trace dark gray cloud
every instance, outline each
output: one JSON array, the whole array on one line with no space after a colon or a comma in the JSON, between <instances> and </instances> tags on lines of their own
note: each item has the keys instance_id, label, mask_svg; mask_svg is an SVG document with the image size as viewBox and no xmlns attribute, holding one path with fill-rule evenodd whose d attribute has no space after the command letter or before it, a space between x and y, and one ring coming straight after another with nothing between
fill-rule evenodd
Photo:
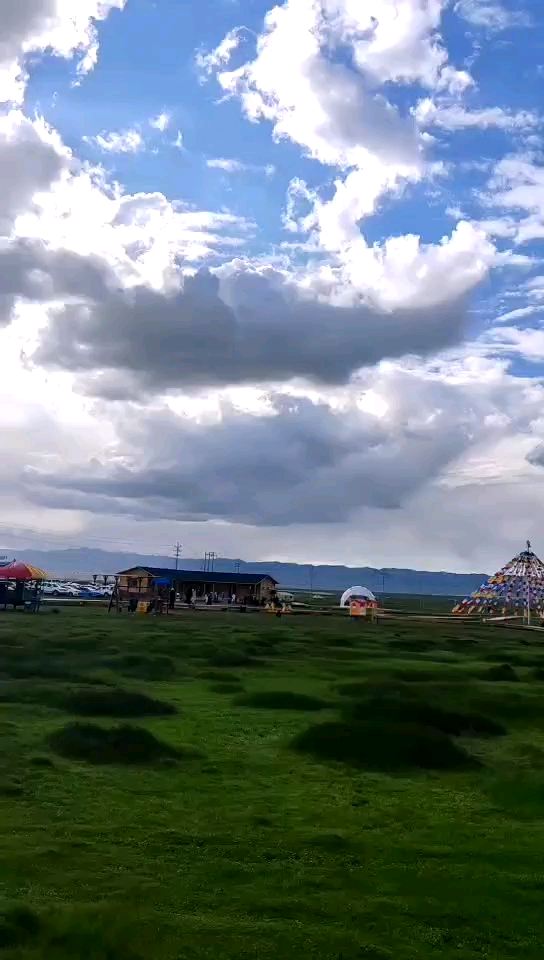
<instances>
[{"instance_id":1,"label":"dark gray cloud","mask_svg":"<svg viewBox=\"0 0 544 960\"><path fill-rule=\"evenodd\" d=\"M1 7L0 40L0 61L5 60L16 59L19 54L22 45L29 35L40 33L47 28L49 22L56 14L57 0L7 0L3 0Z\"/></svg>"},{"instance_id":2,"label":"dark gray cloud","mask_svg":"<svg viewBox=\"0 0 544 960\"><path fill-rule=\"evenodd\" d=\"M473 412L461 402L456 405L453 391L446 391L429 417L429 408L396 421L382 421L351 406L348 412L336 412L328 405L280 395L271 396L273 415L250 415L225 406L222 421L205 425L164 410L152 413L134 409L124 413L118 425L122 439L117 455L107 463L93 462L81 468L54 474L27 472L25 482L28 498L44 505L183 520L219 519L261 525L343 521L361 506L397 509L409 495L438 473L469 444L473 423ZM407 408L414 405L407 397ZM441 407L444 397L450 402Z\"/></svg>"},{"instance_id":3,"label":"dark gray cloud","mask_svg":"<svg viewBox=\"0 0 544 960\"><path fill-rule=\"evenodd\" d=\"M531 465L539 467L544 467L544 443L539 443L533 450L529 452L526 459Z\"/></svg>"},{"instance_id":4,"label":"dark gray cloud","mask_svg":"<svg viewBox=\"0 0 544 960\"><path fill-rule=\"evenodd\" d=\"M65 250L56 251L49 249L42 241L28 240L3 241L0 237L0 326L10 323L14 304L19 300L44 303L62 300L64 304L63 311L69 311L71 302L75 301L82 310L82 302L92 304L113 294L117 284L115 276L102 259L84 256Z\"/></svg>"},{"instance_id":5,"label":"dark gray cloud","mask_svg":"<svg viewBox=\"0 0 544 960\"><path fill-rule=\"evenodd\" d=\"M80 303L71 302L56 310L44 334L35 358L38 363L82 374L87 392L108 397L231 384L276 382L299 377L329 384L346 383L355 370L386 357L432 352L455 341L461 334L465 312L461 300L442 307L380 311L361 301L357 306L337 307L303 292L279 273L241 270L222 281L205 270L186 280L182 291L170 296L142 286L114 291L108 281L101 290L91 290L98 268L95 262L92 282L82 278ZM63 263L51 264L54 287L60 290L65 282ZM72 268L70 291L75 291L75 272ZM78 271L84 272L84 263L78 261Z\"/></svg>"}]
</instances>

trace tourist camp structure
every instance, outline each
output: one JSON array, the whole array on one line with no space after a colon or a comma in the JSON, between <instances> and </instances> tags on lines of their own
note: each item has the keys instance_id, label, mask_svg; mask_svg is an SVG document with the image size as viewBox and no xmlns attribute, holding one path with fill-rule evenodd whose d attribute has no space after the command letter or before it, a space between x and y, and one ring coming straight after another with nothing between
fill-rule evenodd
<instances>
[{"instance_id":1,"label":"tourist camp structure","mask_svg":"<svg viewBox=\"0 0 544 960\"><path fill-rule=\"evenodd\" d=\"M471 595L455 606L452 612L458 616L472 616L493 617L520 616L530 623L532 615L540 617L544 616L544 564L532 550L529 540L527 548L515 557Z\"/></svg>"},{"instance_id":2,"label":"tourist camp structure","mask_svg":"<svg viewBox=\"0 0 544 960\"><path fill-rule=\"evenodd\" d=\"M261 604L275 596L277 581L268 574L259 574L188 570L142 566L122 571L117 575L117 588L118 596L121 601L135 599L142 601L150 601L166 591L174 590L183 603L194 594L198 600L207 595L216 595L229 601L234 597L237 603Z\"/></svg>"}]
</instances>

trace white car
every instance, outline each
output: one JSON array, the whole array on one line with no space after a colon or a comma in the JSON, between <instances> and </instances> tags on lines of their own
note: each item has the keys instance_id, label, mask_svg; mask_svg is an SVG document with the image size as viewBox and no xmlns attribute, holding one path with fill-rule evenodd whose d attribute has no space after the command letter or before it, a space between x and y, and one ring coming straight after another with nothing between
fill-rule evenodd
<instances>
[{"instance_id":1,"label":"white car","mask_svg":"<svg viewBox=\"0 0 544 960\"><path fill-rule=\"evenodd\" d=\"M43 593L45 596L62 597L78 597L78 591L72 586L61 582L53 581L44 582L43 587Z\"/></svg>"}]
</instances>

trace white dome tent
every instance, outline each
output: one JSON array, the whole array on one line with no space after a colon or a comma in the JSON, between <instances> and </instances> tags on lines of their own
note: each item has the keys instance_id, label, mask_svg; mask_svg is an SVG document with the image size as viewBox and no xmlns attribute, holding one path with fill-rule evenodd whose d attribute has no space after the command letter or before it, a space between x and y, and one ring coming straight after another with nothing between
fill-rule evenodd
<instances>
[{"instance_id":1,"label":"white dome tent","mask_svg":"<svg viewBox=\"0 0 544 960\"><path fill-rule=\"evenodd\" d=\"M340 607L348 607L352 599L363 599L376 602L376 598L372 592L367 588L359 585L360 586L353 586L347 589L343 594L340 601Z\"/></svg>"}]
</instances>

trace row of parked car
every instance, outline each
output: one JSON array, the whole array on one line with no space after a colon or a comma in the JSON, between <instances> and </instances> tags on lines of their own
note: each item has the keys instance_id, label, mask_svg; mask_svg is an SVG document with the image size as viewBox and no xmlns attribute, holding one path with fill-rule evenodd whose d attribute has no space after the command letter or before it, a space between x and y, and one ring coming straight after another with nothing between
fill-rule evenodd
<instances>
[{"instance_id":1,"label":"row of parked car","mask_svg":"<svg viewBox=\"0 0 544 960\"><path fill-rule=\"evenodd\" d=\"M44 597L83 599L106 599L110 597L113 591L113 584L105 585L92 583L85 583L58 581L44 581L42 585L42 591Z\"/></svg>"}]
</instances>

